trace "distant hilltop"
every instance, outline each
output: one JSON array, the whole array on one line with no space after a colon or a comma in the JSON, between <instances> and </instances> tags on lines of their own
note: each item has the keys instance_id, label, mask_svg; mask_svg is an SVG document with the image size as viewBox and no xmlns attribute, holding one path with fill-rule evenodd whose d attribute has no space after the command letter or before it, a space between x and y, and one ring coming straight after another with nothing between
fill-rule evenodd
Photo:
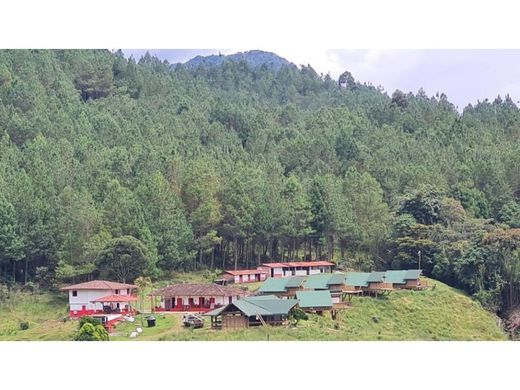
<instances>
[{"instance_id":1,"label":"distant hilltop","mask_svg":"<svg viewBox=\"0 0 520 390\"><path fill-rule=\"evenodd\" d=\"M248 65L254 68L261 66L265 64L271 69L277 71L284 65L297 67L296 65L277 55L271 52L267 52L259 50L250 50L252 51L240 52L228 55L223 55L197 56L184 63L185 66L189 68L195 68L201 65L209 67L218 66L222 64L223 62L228 60L235 61L245 60Z\"/></svg>"}]
</instances>

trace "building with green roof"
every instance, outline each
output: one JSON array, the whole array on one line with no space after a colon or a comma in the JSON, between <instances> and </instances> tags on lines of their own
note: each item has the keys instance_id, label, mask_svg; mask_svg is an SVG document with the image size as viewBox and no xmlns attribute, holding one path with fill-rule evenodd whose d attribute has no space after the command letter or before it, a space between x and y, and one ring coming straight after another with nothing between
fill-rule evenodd
<instances>
[{"instance_id":1,"label":"building with green roof","mask_svg":"<svg viewBox=\"0 0 520 390\"><path fill-rule=\"evenodd\" d=\"M203 315L211 317L211 326L214 328L243 328L251 326L266 325L286 325L289 314L293 307L297 305L298 301L294 299L281 299L273 295L265 295L263 296L253 296L240 299L234 302L206 313Z\"/></svg>"},{"instance_id":2,"label":"building with green roof","mask_svg":"<svg viewBox=\"0 0 520 390\"><path fill-rule=\"evenodd\" d=\"M298 305L302 310L309 311L318 311L329 310L333 308L333 303L330 291L326 290L321 290L317 291L300 291L296 292L296 297L298 301Z\"/></svg>"}]
</instances>

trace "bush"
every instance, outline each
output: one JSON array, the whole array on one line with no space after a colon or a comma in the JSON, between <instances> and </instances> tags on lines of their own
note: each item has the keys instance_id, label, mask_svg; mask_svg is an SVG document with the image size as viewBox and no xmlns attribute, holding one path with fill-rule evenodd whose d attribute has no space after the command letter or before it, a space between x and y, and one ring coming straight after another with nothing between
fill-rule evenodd
<instances>
[{"instance_id":1,"label":"bush","mask_svg":"<svg viewBox=\"0 0 520 390\"><path fill-rule=\"evenodd\" d=\"M21 321L19 324L20 331L21 330L25 330L29 329L29 322L27 321Z\"/></svg>"},{"instance_id":2,"label":"bush","mask_svg":"<svg viewBox=\"0 0 520 390\"><path fill-rule=\"evenodd\" d=\"M102 325L95 325L89 322L85 322L81 327L78 332L74 338L75 341L109 341L109 334Z\"/></svg>"},{"instance_id":3,"label":"bush","mask_svg":"<svg viewBox=\"0 0 520 390\"><path fill-rule=\"evenodd\" d=\"M297 324L299 320L308 320L308 316L301 308L297 307L293 309L290 316L296 323Z\"/></svg>"},{"instance_id":4,"label":"bush","mask_svg":"<svg viewBox=\"0 0 520 390\"><path fill-rule=\"evenodd\" d=\"M80 318L78 328L80 329L82 328L84 324L91 324L95 326L99 325L103 325L102 324L100 319L86 316Z\"/></svg>"}]
</instances>

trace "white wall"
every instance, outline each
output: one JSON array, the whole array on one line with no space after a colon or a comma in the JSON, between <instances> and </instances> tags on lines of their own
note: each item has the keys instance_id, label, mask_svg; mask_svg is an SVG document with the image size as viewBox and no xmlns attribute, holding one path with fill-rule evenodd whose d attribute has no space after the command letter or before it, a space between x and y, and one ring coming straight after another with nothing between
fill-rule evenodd
<instances>
[{"instance_id":1,"label":"white wall","mask_svg":"<svg viewBox=\"0 0 520 390\"><path fill-rule=\"evenodd\" d=\"M77 290L77 295L75 298L73 295L73 290L69 290L69 300L70 310L75 310L79 311L82 310L82 305L86 306L86 310L102 310L102 303L92 303L91 301L96 299L110 295L115 295L117 291L108 289L106 290ZM124 290L119 290L119 295L129 295L127 289L122 289ZM122 310L126 304L119 303Z\"/></svg>"}]
</instances>

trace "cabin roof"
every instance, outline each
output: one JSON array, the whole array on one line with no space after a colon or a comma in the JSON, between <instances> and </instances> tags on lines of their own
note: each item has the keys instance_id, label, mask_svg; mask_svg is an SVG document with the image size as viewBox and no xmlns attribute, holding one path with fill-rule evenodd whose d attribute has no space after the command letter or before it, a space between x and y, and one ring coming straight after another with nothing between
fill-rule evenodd
<instances>
[{"instance_id":1,"label":"cabin roof","mask_svg":"<svg viewBox=\"0 0 520 390\"><path fill-rule=\"evenodd\" d=\"M210 316L218 316L229 307L233 306L245 315L249 317L259 315L287 315L290 310L296 305L298 301L294 299L281 299L275 296L253 296L251 297L243 298L238 300L223 307L221 307L206 313L203 315Z\"/></svg>"},{"instance_id":2,"label":"cabin roof","mask_svg":"<svg viewBox=\"0 0 520 390\"><path fill-rule=\"evenodd\" d=\"M339 273L332 273L328 282L328 285L340 285L344 283L346 278L346 274L345 273L341 273L337 272Z\"/></svg>"},{"instance_id":3,"label":"cabin roof","mask_svg":"<svg viewBox=\"0 0 520 390\"><path fill-rule=\"evenodd\" d=\"M288 279L285 285L285 288L292 288L299 287L303 284L305 280L305 276L293 276L289 278Z\"/></svg>"},{"instance_id":4,"label":"cabin roof","mask_svg":"<svg viewBox=\"0 0 520 390\"><path fill-rule=\"evenodd\" d=\"M298 300L298 303L301 308L331 308L333 305L331 296L330 291L326 290L322 290L320 291L297 291L296 296Z\"/></svg>"},{"instance_id":5,"label":"cabin roof","mask_svg":"<svg viewBox=\"0 0 520 390\"><path fill-rule=\"evenodd\" d=\"M373 271L375 272L370 273L369 278L368 276L367 282L381 282L386 278L385 273L386 272L377 271Z\"/></svg>"},{"instance_id":6,"label":"cabin roof","mask_svg":"<svg viewBox=\"0 0 520 390\"><path fill-rule=\"evenodd\" d=\"M404 284L406 283L405 279L405 275L406 275L408 271L406 270L388 270L390 271L386 271L386 278L385 282L395 284Z\"/></svg>"},{"instance_id":7,"label":"cabin roof","mask_svg":"<svg viewBox=\"0 0 520 390\"><path fill-rule=\"evenodd\" d=\"M263 282L258 291L264 293L262 292L267 292L267 293L271 292L276 293L285 292L286 290L286 285L289 280L289 278L268 278L267 280Z\"/></svg>"},{"instance_id":8,"label":"cabin roof","mask_svg":"<svg viewBox=\"0 0 520 390\"><path fill-rule=\"evenodd\" d=\"M423 271L418 269L416 270L407 270L406 274L404 278L406 280L411 280L418 279L420 276L422 272Z\"/></svg>"},{"instance_id":9,"label":"cabin roof","mask_svg":"<svg viewBox=\"0 0 520 390\"><path fill-rule=\"evenodd\" d=\"M331 274L325 274L321 273L323 274L319 274L309 275L304 285L305 289L322 290L326 290L328 287L328 283L331 277Z\"/></svg>"},{"instance_id":10,"label":"cabin roof","mask_svg":"<svg viewBox=\"0 0 520 390\"><path fill-rule=\"evenodd\" d=\"M346 284L350 286L359 287L367 287L368 285L367 280L370 275L370 273L360 272L347 272L346 280Z\"/></svg>"},{"instance_id":11,"label":"cabin roof","mask_svg":"<svg viewBox=\"0 0 520 390\"><path fill-rule=\"evenodd\" d=\"M106 290L127 289L137 289L138 286L131 284L122 283L103 280L95 280L87 282L67 286L59 289L63 291L68 290Z\"/></svg>"},{"instance_id":12,"label":"cabin roof","mask_svg":"<svg viewBox=\"0 0 520 390\"><path fill-rule=\"evenodd\" d=\"M244 296L245 292L242 290L237 288L210 283L182 283L178 284L174 284L151 292L148 296L161 296L165 297L184 296Z\"/></svg>"}]
</instances>

